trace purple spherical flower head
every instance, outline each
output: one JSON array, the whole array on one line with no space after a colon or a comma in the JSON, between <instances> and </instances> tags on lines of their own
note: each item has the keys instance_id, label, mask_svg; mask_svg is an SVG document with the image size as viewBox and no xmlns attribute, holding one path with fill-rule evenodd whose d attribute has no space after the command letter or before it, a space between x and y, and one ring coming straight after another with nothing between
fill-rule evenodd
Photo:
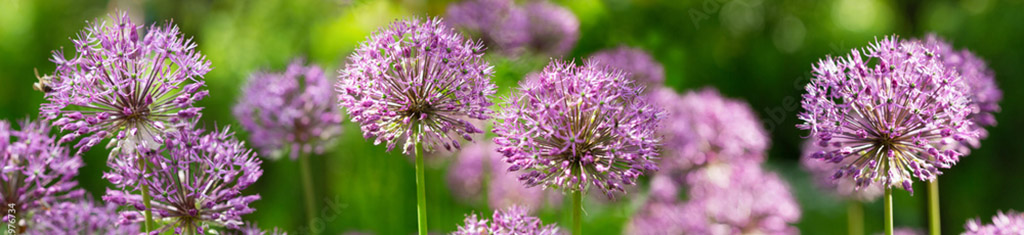
<instances>
[{"instance_id":1,"label":"purple spherical flower head","mask_svg":"<svg viewBox=\"0 0 1024 235\"><path fill-rule=\"evenodd\" d=\"M468 200L478 199L486 187L488 205L492 208L504 208L515 205L521 206L527 209L537 209L546 202L558 202L559 194L545 191L539 188L530 188L520 183L515 175L506 171L508 164L501 161L502 155L495 151L496 147L491 141L486 143L476 143L465 147L460 151L459 156L451 166L448 175L449 185L452 189L454 195L460 198Z\"/></svg>"},{"instance_id":2,"label":"purple spherical flower head","mask_svg":"<svg viewBox=\"0 0 1024 235\"><path fill-rule=\"evenodd\" d=\"M516 6L512 0L467 0L452 4L448 6L446 14L448 23L456 28L463 30L473 36L481 38L489 50L497 50L505 54L517 54L530 39L527 29L527 23L526 13L520 8Z\"/></svg>"},{"instance_id":3,"label":"purple spherical flower head","mask_svg":"<svg viewBox=\"0 0 1024 235\"><path fill-rule=\"evenodd\" d=\"M693 172L687 181L690 185L689 200L683 206L685 234L793 234L797 232L797 228L789 224L799 221L800 210L786 183L773 173L765 172L756 163L734 163L708 166Z\"/></svg>"},{"instance_id":4,"label":"purple spherical flower head","mask_svg":"<svg viewBox=\"0 0 1024 235\"><path fill-rule=\"evenodd\" d=\"M530 49L537 52L559 57L568 54L573 48L579 38L579 21L573 13L565 8L546 1L533 1L525 5L524 9L528 23L528 30L530 37L528 45Z\"/></svg>"},{"instance_id":5,"label":"purple spherical flower head","mask_svg":"<svg viewBox=\"0 0 1024 235\"><path fill-rule=\"evenodd\" d=\"M248 205L259 198L259 195L242 195L241 192L256 181L262 175L261 160L241 142L235 140L228 128L207 133L203 130L195 128L194 123L179 125L176 131L168 133L163 147L136 155L126 155L107 162L112 170L102 176L120 189L108 189L103 199L109 202L130 206L136 210L121 212L121 223L140 222L144 220L140 211L145 209L141 195L131 193L141 191L143 185L149 186L153 213L156 219L165 222L164 226L153 231L204 231L213 226L222 226L237 230L242 223L241 216L256 211Z\"/></svg>"},{"instance_id":6,"label":"purple spherical flower head","mask_svg":"<svg viewBox=\"0 0 1024 235\"><path fill-rule=\"evenodd\" d=\"M950 44L934 34L929 34L922 43L929 49L935 51L946 68L956 70L962 77L967 86L971 102L969 106L973 112L969 117L974 123L974 129L978 131L979 138L987 138L987 132L983 127L996 125L994 113L1000 111L999 102L1002 98L1002 92L996 84L994 72L988 68L984 60L965 49L957 51ZM966 144L971 147L976 148L980 146L979 139L967 139Z\"/></svg>"},{"instance_id":7,"label":"purple spherical flower head","mask_svg":"<svg viewBox=\"0 0 1024 235\"><path fill-rule=\"evenodd\" d=\"M51 128L46 121L31 121L27 120L22 121L20 130L12 129L9 122L0 119L0 167L3 173L0 177L0 196L4 201L3 205L14 212L5 214L2 221L20 220L26 220L28 215L44 213L44 208L51 207L60 201L80 197L84 192L80 189L75 189L77 182L74 178L83 164L80 156L70 155L68 150L56 143L55 137L50 135Z\"/></svg>"},{"instance_id":8,"label":"purple spherical flower head","mask_svg":"<svg viewBox=\"0 0 1024 235\"><path fill-rule=\"evenodd\" d=\"M823 189L838 196L843 198L866 202L874 201L884 193L884 188L879 184L874 184L862 187L858 191L853 179L844 177L837 179L832 177L840 165L816 159L812 156L817 153L826 149L816 144L820 141L809 139L803 144L803 153L801 156L801 164L806 170L810 172L815 182ZM852 161L856 159L848 157L847 161Z\"/></svg>"},{"instance_id":9,"label":"purple spherical flower head","mask_svg":"<svg viewBox=\"0 0 1024 235\"><path fill-rule=\"evenodd\" d=\"M647 171L658 170L653 160L658 154L659 140L655 133L664 112L650 104L639 94L644 88L638 87L621 72L588 62L579 67L573 62L552 61L535 80L523 82L519 90L507 99L499 114L501 122L495 124L494 132L497 136L494 140L507 163L512 164L507 170L525 172L519 176L520 181L531 187L539 185L572 191L583 190L593 185L610 197L614 191L625 192L622 185L634 185L637 177Z\"/></svg>"},{"instance_id":10,"label":"purple spherical flower head","mask_svg":"<svg viewBox=\"0 0 1024 235\"><path fill-rule=\"evenodd\" d=\"M527 210L520 207L513 206L502 211L495 211L490 221L485 219L481 220L477 218L477 215L473 214L467 216L464 221L464 225L459 226L457 231L452 233L454 235L504 235L521 234L544 235L553 235L562 234L556 225L552 224L548 225L543 225L540 219L529 215Z\"/></svg>"},{"instance_id":11,"label":"purple spherical flower head","mask_svg":"<svg viewBox=\"0 0 1024 235\"><path fill-rule=\"evenodd\" d=\"M43 88L47 102L42 104L40 116L49 120L57 119L53 124L68 133L60 139L59 143L66 143L83 136L75 146L80 153L109 137L116 137L108 146L117 146L111 155L120 151L133 152L135 147L156 148L160 138L170 125L181 120L196 117L201 108L193 107L194 103L208 95L208 91L203 89L203 77L210 69L210 62L195 50L196 46L190 39L185 39L177 27L173 25L143 27L131 22L127 13L123 12L111 17L111 24L97 23L87 28L73 41L77 53L68 59L61 51L55 51L51 60L57 65L53 78Z\"/></svg>"},{"instance_id":12,"label":"purple spherical flower head","mask_svg":"<svg viewBox=\"0 0 1024 235\"><path fill-rule=\"evenodd\" d=\"M252 145L260 150L262 155L273 158L286 154L293 160L298 158L299 154L321 154L334 143L341 131L342 114L333 101L336 94L331 85L333 80L326 77L323 70L317 66L304 66L302 60L296 60L291 63L283 74L259 72L250 76L241 98L234 108L234 113L243 127L249 132Z\"/></svg>"},{"instance_id":13,"label":"purple spherical flower head","mask_svg":"<svg viewBox=\"0 0 1024 235\"><path fill-rule=\"evenodd\" d=\"M864 50L865 60L856 48L847 57L837 58L828 57L815 65L812 79L808 85L801 104L805 111L798 116L805 123L797 125L800 129L809 130L811 137L818 140L818 145L826 149L813 154L814 158L840 164L833 178L848 177L853 178L858 189L876 182L887 188L897 186L911 192L912 176L922 180L932 180L942 172L938 168L949 168L958 161L962 153L953 147L963 140L977 136L970 118L969 97L962 78L954 70L944 67L938 55L916 42L899 40L895 35L878 41Z\"/></svg>"},{"instance_id":14,"label":"purple spherical flower head","mask_svg":"<svg viewBox=\"0 0 1024 235\"><path fill-rule=\"evenodd\" d=\"M493 75L493 67L483 60L482 43L467 40L442 23L440 19L419 20L413 19L396 22L375 32L349 58L349 62L341 72L337 86L341 106L346 107L353 121L360 123L365 138L375 138L375 145L385 141L390 152L398 142L404 142L403 152L411 155L415 142L422 143L428 152L441 147L448 149L460 147L458 137L471 140L470 134L484 132L469 122L467 118L485 120L491 118L490 99L496 88L490 79Z\"/></svg>"},{"instance_id":15,"label":"purple spherical flower head","mask_svg":"<svg viewBox=\"0 0 1024 235\"><path fill-rule=\"evenodd\" d=\"M621 70L630 74L630 78L639 83L651 88L663 85L665 73L664 68L661 64L643 50L623 46L616 48L597 52L589 57L597 63Z\"/></svg>"},{"instance_id":16,"label":"purple spherical flower head","mask_svg":"<svg viewBox=\"0 0 1024 235\"><path fill-rule=\"evenodd\" d=\"M118 225L118 217L117 206L113 204L97 204L88 199L83 198L78 200L61 202L56 204L33 217L36 221L25 234L117 234L121 235L138 234L140 230L138 224L134 224Z\"/></svg>"},{"instance_id":17,"label":"purple spherical flower head","mask_svg":"<svg viewBox=\"0 0 1024 235\"><path fill-rule=\"evenodd\" d=\"M982 224L981 219L975 219L969 220L965 226L966 231L962 234L969 235L999 235L1024 234L1024 213L1019 213L1012 211L1008 213L1004 213L1000 211L992 219L992 224Z\"/></svg>"},{"instance_id":18,"label":"purple spherical flower head","mask_svg":"<svg viewBox=\"0 0 1024 235\"><path fill-rule=\"evenodd\" d=\"M666 108L668 116L665 128L661 128L660 132L666 137L665 145L666 155L662 157L662 169L670 171L684 171L714 163L750 162L763 163L770 140L760 121L746 102L726 98L713 88L707 88L697 91L692 91L680 96L670 89L661 88L648 95L654 103Z\"/></svg>"}]
</instances>

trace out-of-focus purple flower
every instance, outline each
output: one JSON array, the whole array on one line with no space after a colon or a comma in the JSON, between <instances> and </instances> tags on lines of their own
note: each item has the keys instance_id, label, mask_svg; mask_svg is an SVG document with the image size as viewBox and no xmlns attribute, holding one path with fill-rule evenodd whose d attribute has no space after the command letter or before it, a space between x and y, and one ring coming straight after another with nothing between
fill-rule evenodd
<instances>
[{"instance_id":1,"label":"out-of-focus purple flower","mask_svg":"<svg viewBox=\"0 0 1024 235\"><path fill-rule=\"evenodd\" d=\"M665 73L663 66L650 55L643 50L622 46L617 48L600 51L590 56L591 60L597 63L621 70L629 74L629 78L641 84L645 85L649 89L663 85Z\"/></svg>"},{"instance_id":2,"label":"out-of-focus purple flower","mask_svg":"<svg viewBox=\"0 0 1024 235\"><path fill-rule=\"evenodd\" d=\"M23 223L28 215L44 213L46 207L50 207L59 202L64 200L81 197L84 191L75 188L78 182L74 178L83 164L80 156L70 155L67 149L57 144L54 136L49 135L51 128L48 123L40 120L32 121L26 119L20 122L20 130L12 129L9 123L5 120L0 120L0 168L2 172L0 176L0 196L4 201L3 207L14 210L14 213L6 213L2 220L6 222L16 219Z\"/></svg>"},{"instance_id":3,"label":"out-of-focus purple flower","mask_svg":"<svg viewBox=\"0 0 1024 235\"><path fill-rule=\"evenodd\" d=\"M501 235L522 234L545 235L551 235L562 234L556 225L552 224L548 225L543 225L541 219L531 216L529 216L527 210L520 207L514 206L502 211L495 211L490 222L487 219L479 220L475 214L468 215L464 221L464 225L459 226L457 231L451 234L456 235Z\"/></svg>"},{"instance_id":4,"label":"out-of-focus purple flower","mask_svg":"<svg viewBox=\"0 0 1024 235\"><path fill-rule=\"evenodd\" d=\"M118 225L118 219L117 206L113 204L99 205L85 198L76 200L61 202L51 206L48 210L42 210L32 218L36 221L29 228L26 234L117 234L121 235L138 234L140 230L138 224L132 224Z\"/></svg>"},{"instance_id":5,"label":"out-of-focus purple flower","mask_svg":"<svg viewBox=\"0 0 1024 235\"><path fill-rule=\"evenodd\" d=\"M522 50L531 37L527 30L528 22L524 10L515 5L512 0L468 0L450 4L447 9L447 23L476 37L481 38L490 51L496 50L504 54L515 54Z\"/></svg>"},{"instance_id":6,"label":"out-of-focus purple flower","mask_svg":"<svg viewBox=\"0 0 1024 235\"><path fill-rule=\"evenodd\" d=\"M263 230L255 223L251 222L245 222L245 225L240 227L237 231L230 231L225 234L251 235L286 235L288 233L276 227L269 231Z\"/></svg>"},{"instance_id":7,"label":"out-of-focus purple flower","mask_svg":"<svg viewBox=\"0 0 1024 235\"><path fill-rule=\"evenodd\" d=\"M801 164L806 170L810 172L815 182L823 189L840 197L855 200L866 202L874 201L884 193L884 188L879 184L873 184L857 190L855 183L852 178L842 178L836 179L832 177L840 165L819 160L812 157L812 155L825 149L815 143L819 142L812 139L805 141L803 148L803 153L801 156ZM854 160L854 158L849 158L848 161Z\"/></svg>"},{"instance_id":8,"label":"out-of-focus purple flower","mask_svg":"<svg viewBox=\"0 0 1024 235\"><path fill-rule=\"evenodd\" d=\"M900 41L895 35L878 41L864 49L865 60L856 48L847 57L837 58L829 57L817 63L801 104L805 111L797 116L804 122L797 127L810 132L810 137L815 138L820 146L826 149L813 154L813 158L840 164L833 178L853 177L857 189L880 182L885 187L902 186L903 190L911 191L912 177L930 181L942 172L938 168L948 168L955 164L963 153L951 147L966 139L978 137L970 120L969 93L963 79L954 70L946 68L935 52L914 41Z\"/></svg>"},{"instance_id":9,"label":"out-of-focus purple flower","mask_svg":"<svg viewBox=\"0 0 1024 235\"><path fill-rule=\"evenodd\" d=\"M993 216L991 224L982 224L980 219L970 219L965 226L966 231L962 234L969 235L999 235L1024 234L1024 213L1019 213L1012 211L1005 213L999 211L996 216Z\"/></svg>"},{"instance_id":10,"label":"out-of-focus purple flower","mask_svg":"<svg viewBox=\"0 0 1024 235\"><path fill-rule=\"evenodd\" d=\"M773 173L765 172L756 164L748 163L734 163L732 164L715 164L690 173L687 181L690 185L689 200L682 206L685 234L796 234L797 228L789 224L799 221L800 210L786 183Z\"/></svg>"},{"instance_id":11,"label":"out-of-focus purple flower","mask_svg":"<svg viewBox=\"0 0 1024 235\"><path fill-rule=\"evenodd\" d=\"M987 132L984 127L997 125L994 113L1000 111L999 102L1002 98L1002 92L996 84L994 72L988 68L984 60L965 49L956 51L951 44L934 34L929 34L922 43L929 49L939 55L944 66L955 71L961 75L969 90L970 102L969 107L973 111L969 117L974 123L973 127L978 133L978 138L969 138L964 142L970 147L976 148L980 146L980 138L987 138Z\"/></svg>"},{"instance_id":12,"label":"out-of-focus purple flower","mask_svg":"<svg viewBox=\"0 0 1024 235\"><path fill-rule=\"evenodd\" d=\"M198 116L201 109L192 105L209 94L204 88L203 76L210 70L210 62L196 50L196 44L182 35L177 27L173 25L143 27L131 22L126 12L122 12L111 18L111 24L97 23L91 25L80 33L77 39L72 39L77 53L68 59L62 51L55 51L51 59L57 66L50 83L44 89L47 102L42 104L40 116L49 120L57 119L52 123L68 133L60 139L59 143L66 143L83 136L75 146L80 153L109 137L115 137L108 146L117 146L111 155L120 151L133 152L135 147L157 148L161 137L173 123Z\"/></svg>"},{"instance_id":13,"label":"out-of-focus purple flower","mask_svg":"<svg viewBox=\"0 0 1024 235\"><path fill-rule=\"evenodd\" d=\"M607 69L590 62L578 67L574 62L553 61L536 80L521 83L519 90L509 97L499 113L500 123L495 124L494 132L497 136L494 140L507 163L511 164L507 171L521 171L520 181L531 187L539 185L573 191L584 190L592 184L610 197L614 191L625 192L622 185L634 185L637 177L647 171L658 170L653 160L657 157L660 139L654 134L664 114L662 110L651 105L640 94L643 88L638 87L621 72Z\"/></svg>"},{"instance_id":14,"label":"out-of-focus purple flower","mask_svg":"<svg viewBox=\"0 0 1024 235\"><path fill-rule=\"evenodd\" d=\"M563 56L569 53L573 48L579 38L579 22L575 15L567 9L544 0L530 2L523 6L528 24L528 30L530 37L528 45L531 50L557 57Z\"/></svg>"},{"instance_id":15,"label":"out-of-focus purple flower","mask_svg":"<svg viewBox=\"0 0 1024 235\"><path fill-rule=\"evenodd\" d=\"M506 171L508 164L501 161L502 155L495 151L496 147L492 142L474 144L464 147L455 161L450 168L448 175L449 184L455 196L463 199L472 201L479 198L486 186L488 205L492 208L506 208L514 205L518 205L530 210L539 208L546 202L557 203L561 194L546 192L539 188L529 188L518 182L518 178L512 173Z\"/></svg>"},{"instance_id":16,"label":"out-of-focus purple flower","mask_svg":"<svg viewBox=\"0 0 1024 235\"><path fill-rule=\"evenodd\" d=\"M317 66L304 66L302 60L296 60L291 63L283 74L259 72L250 76L241 98L234 108L234 113L243 127L250 132L250 139L254 147L258 148L263 156L274 158L287 154L294 160L301 154L321 153L331 146L341 131L342 114L333 101L336 94L332 87L332 79L328 79L321 68Z\"/></svg>"},{"instance_id":17,"label":"out-of-focus purple flower","mask_svg":"<svg viewBox=\"0 0 1024 235\"><path fill-rule=\"evenodd\" d=\"M237 230L242 223L241 216L256 211L248 205L259 198L259 195L242 195L241 191L251 185L262 175L261 160L241 142L235 140L228 128L207 133L202 129L196 128L194 123L179 125L176 131L168 133L162 148L112 159L107 163L111 169L103 177L120 189L108 189L103 199L108 202L128 206L134 210L122 211L120 223L129 223L140 222L144 220L141 213L145 208L141 195L132 193L141 191L143 184L149 187L154 218L167 222L163 227L153 230L161 232L170 230L179 233L183 231L205 231L210 228L222 226Z\"/></svg>"},{"instance_id":18,"label":"out-of-focus purple flower","mask_svg":"<svg viewBox=\"0 0 1024 235\"><path fill-rule=\"evenodd\" d=\"M671 89L664 88L656 90L649 95L654 103L666 108L668 114L666 126L659 131L667 138L664 145L666 154L661 158L662 169L669 171L686 171L698 167L718 162L724 163L747 162L759 163L764 161L766 151L770 141L765 130L749 105L742 101L725 98L715 88L707 88L697 91L692 91L680 96Z\"/></svg>"},{"instance_id":19,"label":"out-of-focus purple flower","mask_svg":"<svg viewBox=\"0 0 1024 235\"><path fill-rule=\"evenodd\" d=\"M625 229L625 234L644 235L679 234L687 234L684 227L686 216L681 205L674 201L648 201L637 213L632 216L631 220L627 225Z\"/></svg>"},{"instance_id":20,"label":"out-of-focus purple flower","mask_svg":"<svg viewBox=\"0 0 1024 235\"><path fill-rule=\"evenodd\" d=\"M493 67L482 59L482 44L466 40L438 19L420 20L413 19L396 22L375 32L349 57L349 61L341 72L337 86L341 106L346 107L353 121L360 123L365 138L375 138L375 145L385 141L390 152L399 141L404 142L403 153L412 154L415 142L423 143L428 152L440 147L460 149L459 137L471 141L470 134L484 132L465 119L470 118L485 120L491 118L490 99L496 88L490 79L493 75Z\"/></svg>"}]
</instances>

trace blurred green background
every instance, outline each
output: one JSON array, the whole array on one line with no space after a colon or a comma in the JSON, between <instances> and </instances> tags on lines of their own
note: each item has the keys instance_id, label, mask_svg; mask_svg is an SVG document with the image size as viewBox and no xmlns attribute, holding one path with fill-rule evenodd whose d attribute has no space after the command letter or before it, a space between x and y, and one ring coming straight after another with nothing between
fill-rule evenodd
<instances>
[{"instance_id":1,"label":"blurred green background","mask_svg":"<svg viewBox=\"0 0 1024 235\"><path fill-rule=\"evenodd\" d=\"M567 0L556 2L572 10L580 20L580 41L569 57L580 59L598 50L624 45L645 49L665 66L667 85L681 91L708 86L718 87L725 95L749 101L773 135L768 167L787 178L804 212L798 227L806 234L830 234L845 231L846 205L816 189L807 173L798 166L802 131L795 129L798 99L813 63L828 54L843 54L885 35L896 34L908 39L934 32L948 39L958 48L968 48L989 62L1005 95L997 125L978 149L940 177L943 233L960 233L967 218L981 217L986 223L997 210L1024 210L1024 144L1013 134L1024 132L1024 94L1015 91L1024 87L1020 42L1024 41L1024 2L987 0L904 1L856 0L743 0L667 1ZM260 69L281 70L293 57L303 57L334 72L349 54L371 31L396 19L414 16L442 16L449 1L289 0L76 1L0 0L0 118L11 120L37 116L43 95L31 89L34 67L42 73L51 73L55 65L48 61L52 50L72 50L71 38L90 22L116 9L129 9L136 20L151 24L173 20L187 36L193 37L214 68L206 77L211 95L198 104L205 107L203 123L238 125L229 111L247 74ZM415 183L411 161L397 153L385 153L384 148L363 140L356 125L346 121L344 136L334 150L313 160L317 198L339 204L339 216L323 219L326 235L357 231L379 234L412 234L415 230ZM295 233L303 222L297 163L286 161L264 162L265 175L247 191L263 197L253 205L258 210L244 219L258 222L262 228L279 227ZM467 212L490 213L486 205L464 203L454 199L445 184L446 159L431 161L427 174L430 230L445 233L453 231ZM641 202L644 192L635 192L634 197L611 204L586 204L585 224L589 234L618 234ZM917 183L913 197L902 190L895 193L895 220L896 226L926 228L926 184ZM525 73L543 68L547 58L506 59L491 55L490 62L496 66L500 93L506 93ZM87 165L77 179L98 199L110 184L99 177L106 168L104 148L95 148L85 157ZM867 233L881 232L881 200L866 206ZM548 208L537 212L546 223L570 224L562 208Z\"/></svg>"}]
</instances>

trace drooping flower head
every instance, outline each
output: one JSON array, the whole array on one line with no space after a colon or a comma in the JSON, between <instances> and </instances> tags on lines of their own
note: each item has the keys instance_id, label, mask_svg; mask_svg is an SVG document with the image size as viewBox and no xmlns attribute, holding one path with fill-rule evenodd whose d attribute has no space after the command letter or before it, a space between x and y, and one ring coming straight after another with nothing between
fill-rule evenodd
<instances>
[{"instance_id":1,"label":"drooping flower head","mask_svg":"<svg viewBox=\"0 0 1024 235\"><path fill-rule=\"evenodd\" d=\"M39 214L63 200L80 197L84 192L80 189L75 189L78 183L74 179L83 164L80 156L70 155L68 150L56 143L55 137L50 135L51 128L46 121L31 121L26 119L20 123L21 127L17 130L13 129L6 120L0 120L0 175L0 196L4 201L4 206L14 211L5 214L2 221L16 220L20 222L25 222L29 214Z\"/></svg>"},{"instance_id":2,"label":"drooping flower head","mask_svg":"<svg viewBox=\"0 0 1024 235\"><path fill-rule=\"evenodd\" d=\"M62 51L55 51L51 60L58 65L52 78L44 88L46 103L42 104L40 116L49 120L57 119L53 124L68 133L60 139L60 143L66 143L83 136L75 146L81 152L109 137L115 136L116 150L132 152L137 145L152 148L158 147L160 137L173 122L196 117L201 108L193 107L194 103L208 95L208 91L203 89L203 77L210 69L210 62L196 50L196 44L182 35L177 27L169 23L163 26L142 27L131 22L127 13L123 12L111 17L110 25L102 22L93 24L81 32L74 42L76 53L67 59Z\"/></svg>"},{"instance_id":3,"label":"drooping flower head","mask_svg":"<svg viewBox=\"0 0 1024 235\"><path fill-rule=\"evenodd\" d=\"M465 31L469 34L481 39L490 51L496 50L504 54L515 54L522 50L531 37L527 30L528 22L524 10L516 5L510 0L467 0L451 4L447 7L446 14L448 23L458 29Z\"/></svg>"},{"instance_id":4,"label":"drooping flower head","mask_svg":"<svg viewBox=\"0 0 1024 235\"><path fill-rule=\"evenodd\" d=\"M1002 92L996 84L994 72L986 65L985 61L978 57L968 50L954 50L951 44L934 34L929 34L922 43L929 49L935 51L946 68L957 71L967 85L970 98L969 108L974 112L968 117L974 122L974 129L978 131L979 138L987 138L987 131L983 128L996 125L994 113L1000 111L999 102L1002 98ZM976 148L980 146L979 139L968 139L967 144L971 147Z\"/></svg>"},{"instance_id":5,"label":"drooping flower head","mask_svg":"<svg viewBox=\"0 0 1024 235\"><path fill-rule=\"evenodd\" d=\"M590 56L590 60L600 64L624 71L630 74L629 78L650 88L652 88L663 85L665 73L663 66L650 55L643 50L622 46L617 48L605 50L597 52Z\"/></svg>"},{"instance_id":6,"label":"drooping flower head","mask_svg":"<svg viewBox=\"0 0 1024 235\"><path fill-rule=\"evenodd\" d=\"M472 201L479 198L486 191L487 201L490 208L504 208L516 205L529 209L536 209L548 202L557 203L560 194L545 191L539 188L530 188L520 183L515 175L507 171L508 164L502 161L502 155L495 151L496 147L492 142L481 142L464 147L448 172L448 181L454 195L462 199Z\"/></svg>"},{"instance_id":7,"label":"drooping flower head","mask_svg":"<svg viewBox=\"0 0 1024 235\"><path fill-rule=\"evenodd\" d=\"M879 182L889 189L895 185L911 192L912 176L922 180L931 180L941 173L939 168L949 168L958 161L962 153L951 147L957 145L962 140L976 137L970 118L969 96L961 76L954 70L944 67L938 55L916 42L899 40L895 35L878 41L863 50L865 58L855 48L847 57L835 58L829 57L815 64L812 79L808 85L801 104L805 111L798 116L805 123L797 125L800 129L809 130L811 138L816 138L818 145L826 149L813 154L814 158L841 164L834 177L849 177L854 179L857 189Z\"/></svg>"},{"instance_id":8,"label":"drooping flower head","mask_svg":"<svg viewBox=\"0 0 1024 235\"><path fill-rule=\"evenodd\" d=\"M543 225L540 219L529 215L526 209L519 207L513 206L502 211L495 211L490 222L486 219L480 220L475 213L467 216L464 221L464 225L459 226L457 231L452 233L454 235L503 235L522 234L545 235L553 235L562 234L557 226L553 224Z\"/></svg>"},{"instance_id":9,"label":"drooping flower head","mask_svg":"<svg viewBox=\"0 0 1024 235\"><path fill-rule=\"evenodd\" d=\"M250 132L250 139L253 145L260 150L262 155L272 158L287 154L294 160L301 154L320 154L333 144L341 131L342 114L333 101L336 93L332 87L332 80L326 77L323 70L317 66L304 66L302 60L294 60L283 73L258 72L250 76L241 98L234 108L234 113L243 127Z\"/></svg>"},{"instance_id":10,"label":"drooping flower head","mask_svg":"<svg viewBox=\"0 0 1024 235\"><path fill-rule=\"evenodd\" d=\"M113 204L98 204L88 199L83 198L78 200L61 202L54 205L47 210L43 210L38 215L34 217L35 221L26 234L113 234L120 235L139 234L139 224L132 224L118 225L118 219L117 206Z\"/></svg>"},{"instance_id":11,"label":"drooping flower head","mask_svg":"<svg viewBox=\"0 0 1024 235\"><path fill-rule=\"evenodd\" d=\"M470 123L467 118L485 120L491 118L490 97L495 93L495 85L490 81L494 68L482 59L482 43L467 40L437 19L424 20L412 19L395 22L371 35L350 57L345 69L341 70L337 86L341 106L346 107L353 121L360 123L365 138L375 138L374 144L386 142L389 152L400 142L404 142L403 152L411 155L415 142L421 142L427 151L442 147L448 149L461 147L457 138L471 139L470 134L483 132Z\"/></svg>"},{"instance_id":12,"label":"drooping flower head","mask_svg":"<svg viewBox=\"0 0 1024 235\"><path fill-rule=\"evenodd\" d=\"M792 224L800 219L800 210L786 183L773 173L763 171L759 165L751 163L735 163L733 164L717 164L692 172L692 176L688 177L689 190L689 200L682 206L684 234L793 234L798 231Z\"/></svg>"},{"instance_id":13,"label":"drooping flower head","mask_svg":"<svg viewBox=\"0 0 1024 235\"><path fill-rule=\"evenodd\" d=\"M523 172L518 179L527 185L560 188L570 191L583 190L592 185L601 190L610 197L613 191L624 192L623 185L632 185L637 177L647 171L653 171L657 169L653 160L658 155L659 139L655 134L664 111L649 104L640 94L643 89L625 77L624 73L588 62L579 67L573 62L552 61L536 79L522 83L518 91L508 98L498 115L501 121L495 124L494 133L498 135L494 140L507 163L512 164L507 170Z\"/></svg>"},{"instance_id":14,"label":"drooping flower head","mask_svg":"<svg viewBox=\"0 0 1024 235\"><path fill-rule=\"evenodd\" d=\"M1012 211L1008 213L1004 213L1000 211L996 215L992 217L992 224L982 224L981 219L970 219L965 226L966 231L962 234L967 235L986 235L995 234L999 235L1020 234L1024 234L1024 213L1020 213Z\"/></svg>"},{"instance_id":15,"label":"drooping flower head","mask_svg":"<svg viewBox=\"0 0 1024 235\"><path fill-rule=\"evenodd\" d=\"M241 142L235 140L228 128L207 133L202 129L195 128L195 123L179 126L176 131L168 133L163 147L136 155L127 155L108 161L111 171L102 176L119 189L108 189L103 200L132 207L136 210L122 211L121 216L121 223L140 222L144 220L141 213L145 209L141 195L131 193L141 191L143 184L149 187L153 214L156 219L164 221L165 225L154 231L203 231L215 227L225 227L237 230L242 223L241 216L256 211L248 205L259 198L259 195L242 195L241 191L251 185L262 175L261 160Z\"/></svg>"},{"instance_id":16,"label":"drooping flower head","mask_svg":"<svg viewBox=\"0 0 1024 235\"><path fill-rule=\"evenodd\" d=\"M698 91L691 91L679 97L672 89L657 89L649 95L654 103L666 108L668 115L665 128L661 128L661 132L666 136L665 147L666 155L662 157L662 169L670 171L684 171L714 163L724 163L747 162L760 163L764 161L766 152L770 141L767 133L751 108L746 102L726 98L713 88L705 88Z\"/></svg>"},{"instance_id":17,"label":"drooping flower head","mask_svg":"<svg viewBox=\"0 0 1024 235\"><path fill-rule=\"evenodd\" d=\"M528 23L528 30L530 37L528 46L533 51L558 57L568 54L573 48L579 38L579 21L573 13L565 8L546 1L533 1L523 6Z\"/></svg>"},{"instance_id":18,"label":"drooping flower head","mask_svg":"<svg viewBox=\"0 0 1024 235\"><path fill-rule=\"evenodd\" d=\"M825 149L816 144L819 142L812 139L805 142L803 146L803 152L801 156L801 164L806 170L810 172L816 184L822 189L839 197L866 202L873 201L884 194L884 189L881 184L874 184L862 187L857 191L854 179L845 177L837 179L832 177L841 165L828 162L813 158L812 155ZM850 158L846 160L854 160L854 158Z\"/></svg>"}]
</instances>

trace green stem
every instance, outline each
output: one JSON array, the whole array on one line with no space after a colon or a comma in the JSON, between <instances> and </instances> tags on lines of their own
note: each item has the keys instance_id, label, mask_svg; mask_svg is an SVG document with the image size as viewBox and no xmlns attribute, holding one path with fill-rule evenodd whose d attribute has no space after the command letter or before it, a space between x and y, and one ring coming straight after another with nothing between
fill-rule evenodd
<instances>
[{"instance_id":1,"label":"green stem","mask_svg":"<svg viewBox=\"0 0 1024 235\"><path fill-rule=\"evenodd\" d=\"M848 229L849 235L863 235L864 233L863 228L864 224L863 209L863 204L859 201L851 200L849 204L847 209L848 215Z\"/></svg>"},{"instance_id":2,"label":"green stem","mask_svg":"<svg viewBox=\"0 0 1024 235\"><path fill-rule=\"evenodd\" d=\"M581 222L582 210L582 190L577 190L573 192L573 235L582 235L582 226Z\"/></svg>"},{"instance_id":3,"label":"green stem","mask_svg":"<svg viewBox=\"0 0 1024 235\"><path fill-rule=\"evenodd\" d=\"M427 203L425 193L424 165L424 161L421 149L421 143L417 140L415 143L415 163L417 191L417 207L418 229L419 235L427 235L427 215L426 211Z\"/></svg>"},{"instance_id":4,"label":"green stem","mask_svg":"<svg viewBox=\"0 0 1024 235\"><path fill-rule=\"evenodd\" d=\"M147 184L142 184L142 195L143 203L145 207L144 214L145 217L144 228L147 235L156 229L154 220L152 216L152 211L150 191ZM139 166L143 168L144 173L149 173L148 162L144 160L143 156L139 156L137 160Z\"/></svg>"},{"instance_id":5,"label":"green stem","mask_svg":"<svg viewBox=\"0 0 1024 235\"><path fill-rule=\"evenodd\" d=\"M940 218L939 191L939 187L937 179L931 181L928 185L929 193L929 215L930 235L937 235L941 233Z\"/></svg>"},{"instance_id":6,"label":"green stem","mask_svg":"<svg viewBox=\"0 0 1024 235\"><path fill-rule=\"evenodd\" d=\"M311 230L313 224L315 211L314 194L309 163L309 159L308 154L302 153L299 158L301 180L302 182L304 194L307 224Z\"/></svg>"},{"instance_id":7,"label":"green stem","mask_svg":"<svg viewBox=\"0 0 1024 235\"><path fill-rule=\"evenodd\" d=\"M884 212L885 235L893 235L893 226L892 191L891 187L885 190L884 208L885 214Z\"/></svg>"}]
</instances>

